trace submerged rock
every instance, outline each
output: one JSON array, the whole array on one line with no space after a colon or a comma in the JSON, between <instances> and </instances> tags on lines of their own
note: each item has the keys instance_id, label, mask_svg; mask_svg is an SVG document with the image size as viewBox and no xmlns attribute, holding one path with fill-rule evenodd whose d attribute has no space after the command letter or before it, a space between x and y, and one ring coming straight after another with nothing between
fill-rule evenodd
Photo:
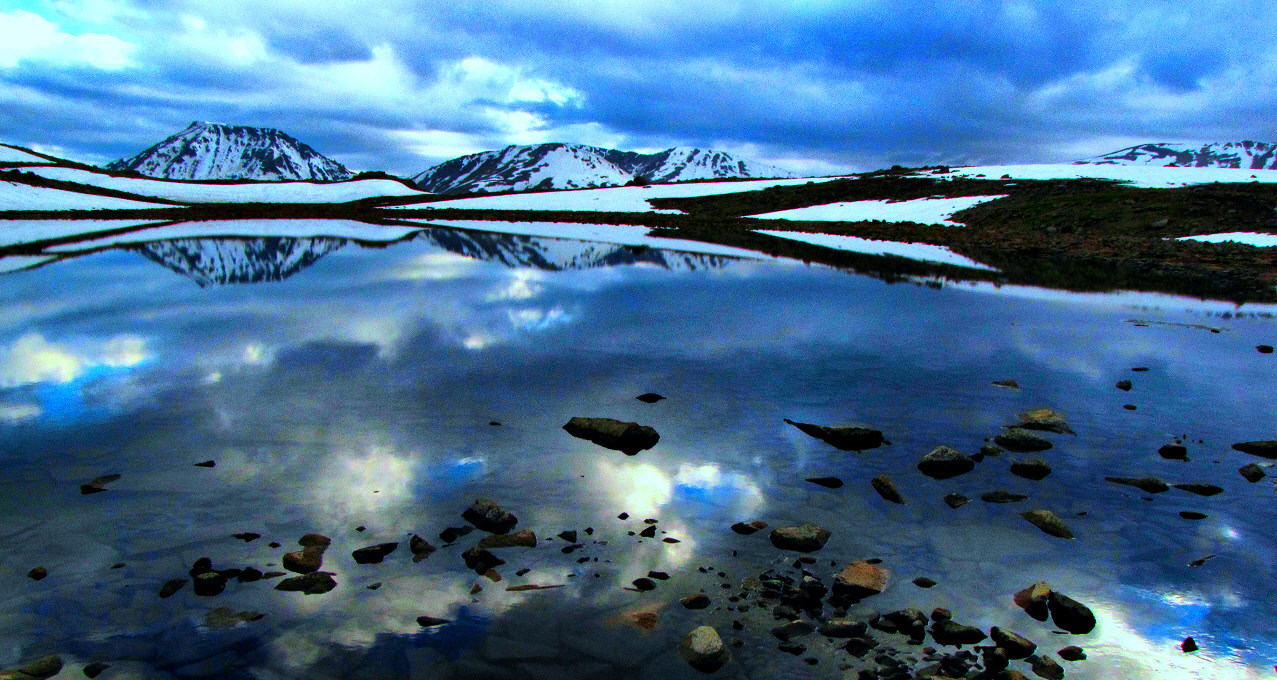
<instances>
[{"instance_id":1,"label":"submerged rock","mask_svg":"<svg viewBox=\"0 0 1277 680\"><path fill-rule=\"evenodd\" d=\"M1007 379L1005 380L998 380L992 381L992 385L1013 389L1019 389L1019 386L1016 380L1011 379Z\"/></svg>"},{"instance_id":2,"label":"submerged rock","mask_svg":"<svg viewBox=\"0 0 1277 680\"><path fill-rule=\"evenodd\" d=\"M956 509L969 502L969 498L957 493L952 493L947 495L943 498L944 502L951 508Z\"/></svg>"},{"instance_id":3,"label":"submerged rock","mask_svg":"<svg viewBox=\"0 0 1277 680\"><path fill-rule=\"evenodd\" d=\"M1035 481L1039 481L1047 476L1052 472L1052 468L1044 459L1037 458L1021 461L1014 461L1010 467L1010 472L1015 475Z\"/></svg>"},{"instance_id":4,"label":"submerged rock","mask_svg":"<svg viewBox=\"0 0 1277 680\"><path fill-rule=\"evenodd\" d=\"M438 549L433 546L418 535L414 534L409 542L409 550L414 554L413 562L416 563L426 559Z\"/></svg>"},{"instance_id":5,"label":"submerged rock","mask_svg":"<svg viewBox=\"0 0 1277 680\"><path fill-rule=\"evenodd\" d=\"M37 581L44 579L48 574L48 569L42 566L38 566L28 571L27 577Z\"/></svg>"},{"instance_id":6,"label":"submerged rock","mask_svg":"<svg viewBox=\"0 0 1277 680\"><path fill-rule=\"evenodd\" d=\"M1074 535L1069 529L1053 512L1043 509L1028 511L1019 514L1027 521L1036 526L1045 533L1054 536L1067 539L1073 539Z\"/></svg>"},{"instance_id":7,"label":"submerged rock","mask_svg":"<svg viewBox=\"0 0 1277 680\"><path fill-rule=\"evenodd\" d=\"M96 478L85 484L80 486L81 494L85 495L105 491L105 485L115 481L121 478L121 474L108 474Z\"/></svg>"},{"instance_id":8,"label":"submerged rock","mask_svg":"<svg viewBox=\"0 0 1277 680\"><path fill-rule=\"evenodd\" d=\"M1172 487L1199 495L1209 497L1223 492L1223 488L1211 484L1193 483L1187 483L1183 484L1176 484Z\"/></svg>"},{"instance_id":9,"label":"submerged rock","mask_svg":"<svg viewBox=\"0 0 1277 680\"><path fill-rule=\"evenodd\" d=\"M1059 664L1049 657L1044 655L1032 655L1026 659L1031 665L1033 672L1038 676L1047 680L1062 680L1065 674L1064 670Z\"/></svg>"},{"instance_id":10,"label":"submerged rock","mask_svg":"<svg viewBox=\"0 0 1277 680\"><path fill-rule=\"evenodd\" d=\"M1056 653L1063 659L1069 661L1076 661L1085 660L1087 657L1084 650L1079 647L1070 645L1062 648Z\"/></svg>"},{"instance_id":11,"label":"submerged rock","mask_svg":"<svg viewBox=\"0 0 1277 680\"><path fill-rule=\"evenodd\" d=\"M794 426L804 433L828 443L841 450L848 451L852 450L860 451L878 448L885 442L881 431L865 427L852 426L848 427L831 427L797 422L784 418L784 422Z\"/></svg>"},{"instance_id":12,"label":"submerged rock","mask_svg":"<svg viewBox=\"0 0 1277 680\"><path fill-rule=\"evenodd\" d=\"M602 447L620 451L627 455L635 455L640 451L650 449L658 443L659 435L655 429L649 426L642 426L634 422L624 422L609 418L595 418L573 417L562 428L573 436L590 441Z\"/></svg>"},{"instance_id":13,"label":"submerged rock","mask_svg":"<svg viewBox=\"0 0 1277 680\"><path fill-rule=\"evenodd\" d=\"M1271 459L1277 459L1277 440L1260 440L1254 441L1236 443L1231 446L1232 449L1245 453Z\"/></svg>"},{"instance_id":14,"label":"submerged rock","mask_svg":"<svg viewBox=\"0 0 1277 680\"><path fill-rule=\"evenodd\" d=\"M449 527L440 532L439 537L446 545L454 542L459 538L469 534L475 529L467 525L460 527Z\"/></svg>"},{"instance_id":15,"label":"submerged rock","mask_svg":"<svg viewBox=\"0 0 1277 680\"><path fill-rule=\"evenodd\" d=\"M1021 501L1027 499L1027 495L1013 493L1003 490L997 490L981 494L981 500L985 502L992 503L1002 504Z\"/></svg>"},{"instance_id":16,"label":"submerged rock","mask_svg":"<svg viewBox=\"0 0 1277 680\"><path fill-rule=\"evenodd\" d=\"M694 610L707 608L712 603L709 597L703 593L699 593L680 599L680 604L685 608Z\"/></svg>"},{"instance_id":17,"label":"submerged rock","mask_svg":"<svg viewBox=\"0 0 1277 680\"><path fill-rule=\"evenodd\" d=\"M1266 476L1263 468L1256 463L1250 463L1239 468L1238 472L1251 483L1255 483Z\"/></svg>"},{"instance_id":18,"label":"submerged rock","mask_svg":"<svg viewBox=\"0 0 1277 680\"><path fill-rule=\"evenodd\" d=\"M352 552L352 556L357 564L366 564L381 563L385 557L397 549L398 542L390 542L357 549Z\"/></svg>"},{"instance_id":19,"label":"submerged rock","mask_svg":"<svg viewBox=\"0 0 1277 680\"><path fill-rule=\"evenodd\" d=\"M1130 380L1124 380L1117 381L1115 387L1124 391L1130 391L1132 388L1132 384Z\"/></svg>"},{"instance_id":20,"label":"submerged rock","mask_svg":"<svg viewBox=\"0 0 1277 680\"><path fill-rule=\"evenodd\" d=\"M178 592L188 581L189 579L175 578L169 580L164 583L159 591L159 596L162 598L167 598Z\"/></svg>"},{"instance_id":21,"label":"submerged rock","mask_svg":"<svg viewBox=\"0 0 1277 680\"><path fill-rule=\"evenodd\" d=\"M1045 407L1027 411L1019 415L1019 427L1034 430L1047 431L1064 434L1076 434L1067 423L1063 415L1051 408Z\"/></svg>"},{"instance_id":22,"label":"submerged rock","mask_svg":"<svg viewBox=\"0 0 1277 680\"><path fill-rule=\"evenodd\" d=\"M536 548L537 540L534 530L526 529L512 534L496 535L487 536L480 540L477 546L483 549L489 549L513 547L523 547Z\"/></svg>"},{"instance_id":23,"label":"submerged rock","mask_svg":"<svg viewBox=\"0 0 1277 680\"><path fill-rule=\"evenodd\" d=\"M934 622L929 631L937 643L945 645L977 644L986 639L986 635L978 628L957 623L951 620L948 619Z\"/></svg>"},{"instance_id":24,"label":"submerged rock","mask_svg":"<svg viewBox=\"0 0 1277 680\"><path fill-rule=\"evenodd\" d=\"M61 658L55 655L49 655L18 668L0 671L0 680L44 680L60 673L64 664Z\"/></svg>"},{"instance_id":25,"label":"submerged rock","mask_svg":"<svg viewBox=\"0 0 1277 680\"><path fill-rule=\"evenodd\" d=\"M300 576L284 579L275 586L275 590L299 592L309 595L326 593L334 589L337 584L334 578L335 573L330 572L316 571Z\"/></svg>"},{"instance_id":26,"label":"submerged rock","mask_svg":"<svg viewBox=\"0 0 1277 680\"><path fill-rule=\"evenodd\" d=\"M636 399L647 403L655 403L666 398L664 396L654 393L649 392L638 396Z\"/></svg>"},{"instance_id":27,"label":"submerged rock","mask_svg":"<svg viewBox=\"0 0 1277 680\"><path fill-rule=\"evenodd\" d=\"M1070 633L1077 634L1083 634L1091 632L1096 627L1096 620L1091 610L1079 602L1062 594L1052 591L1048 597L1048 607L1053 623L1058 627Z\"/></svg>"},{"instance_id":28,"label":"submerged rock","mask_svg":"<svg viewBox=\"0 0 1277 680\"><path fill-rule=\"evenodd\" d=\"M823 487L834 489L840 488L845 484L842 480L836 477L823 477L819 478L806 478L805 481L816 484Z\"/></svg>"},{"instance_id":29,"label":"submerged rock","mask_svg":"<svg viewBox=\"0 0 1277 680\"><path fill-rule=\"evenodd\" d=\"M995 626L990 629L990 635L994 643L1005 651L1007 658L1013 660L1023 659L1033 654L1037 648L1037 644L1018 634Z\"/></svg>"},{"instance_id":30,"label":"submerged rock","mask_svg":"<svg viewBox=\"0 0 1277 680\"><path fill-rule=\"evenodd\" d=\"M1052 591L1045 581L1040 581L1016 593L1013 597L1014 603L1035 619L1039 621L1046 621L1049 614L1048 602Z\"/></svg>"},{"instance_id":31,"label":"submerged rock","mask_svg":"<svg viewBox=\"0 0 1277 680\"><path fill-rule=\"evenodd\" d=\"M505 561L497 557L487 550L473 546L462 553L462 557L467 567L475 570L477 574L482 574L488 570L496 567L505 564Z\"/></svg>"},{"instance_id":32,"label":"submerged rock","mask_svg":"<svg viewBox=\"0 0 1277 680\"><path fill-rule=\"evenodd\" d=\"M831 532L813 523L805 523L799 526L777 528L770 534L770 540L775 547L785 550L793 550L801 552L812 552L822 549L831 536Z\"/></svg>"},{"instance_id":33,"label":"submerged rock","mask_svg":"<svg viewBox=\"0 0 1277 680\"><path fill-rule=\"evenodd\" d=\"M1105 477L1104 480L1114 483L1136 487L1137 488L1148 493L1161 493L1167 491L1170 487L1162 481L1154 477L1138 478Z\"/></svg>"},{"instance_id":34,"label":"submerged rock","mask_svg":"<svg viewBox=\"0 0 1277 680\"><path fill-rule=\"evenodd\" d=\"M1165 459L1180 460L1187 460L1187 449L1183 445L1176 443L1170 443L1160 447L1158 451L1159 456Z\"/></svg>"},{"instance_id":35,"label":"submerged rock","mask_svg":"<svg viewBox=\"0 0 1277 680\"><path fill-rule=\"evenodd\" d=\"M730 527L733 532L743 535L750 535L762 529L767 527L767 523L759 520L755 520L748 523L738 522L734 524Z\"/></svg>"},{"instance_id":36,"label":"submerged rock","mask_svg":"<svg viewBox=\"0 0 1277 680\"><path fill-rule=\"evenodd\" d=\"M899 504L904 504L905 502L900 492L891 479L885 474L881 474L871 480L871 485L884 500Z\"/></svg>"},{"instance_id":37,"label":"submerged rock","mask_svg":"<svg viewBox=\"0 0 1277 680\"><path fill-rule=\"evenodd\" d=\"M868 626L865 622L842 618L837 618L823 621L816 631L823 636L833 638L848 638L864 636L867 632Z\"/></svg>"},{"instance_id":38,"label":"submerged rock","mask_svg":"<svg viewBox=\"0 0 1277 680\"><path fill-rule=\"evenodd\" d=\"M82 671L86 677L95 678L112 665L104 662L93 662L85 666Z\"/></svg>"},{"instance_id":39,"label":"submerged rock","mask_svg":"<svg viewBox=\"0 0 1277 680\"><path fill-rule=\"evenodd\" d=\"M215 460L210 460L199 463L194 464L194 466L212 468L216 466Z\"/></svg>"},{"instance_id":40,"label":"submerged rock","mask_svg":"<svg viewBox=\"0 0 1277 680\"><path fill-rule=\"evenodd\" d=\"M852 562L836 575L832 587L832 592L836 595L855 602L867 597L881 593L887 589L889 582L890 572L881 566L861 560Z\"/></svg>"},{"instance_id":41,"label":"submerged rock","mask_svg":"<svg viewBox=\"0 0 1277 680\"><path fill-rule=\"evenodd\" d=\"M994 442L999 446L1007 450L1017 453L1023 453L1047 450L1053 447L1050 441L1038 435L1019 427L1008 427L994 438Z\"/></svg>"},{"instance_id":42,"label":"submerged rock","mask_svg":"<svg viewBox=\"0 0 1277 680\"><path fill-rule=\"evenodd\" d=\"M480 498L462 513L462 518L469 522L479 529L496 534L506 534L517 525L517 518L490 499Z\"/></svg>"},{"instance_id":43,"label":"submerged rock","mask_svg":"<svg viewBox=\"0 0 1277 680\"><path fill-rule=\"evenodd\" d=\"M290 552L283 555L282 560L282 566L287 570L302 574L317 572L322 566L323 556L328 546L320 544L311 544L298 551Z\"/></svg>"},{"instance_id":44,"label":"submerged rock","mask_svg":"<svg viewBox=\"0 0 1277 680\"><path fill-rule=\"evenodd\" d=\"M923 458L916 466L923 474L936 479L946 479L961 475L973 470L976 462L969 456L946 446L938 446Z\"/></svg>"},{"instance_id":45,"label":"submerged rock","mask_svg":"<svg viewBox=\"0 0 1277 680\"><path fill-rule=\"evenodd\" d=\"M679 655L682 660L694 669L706 673L714 673L731 659L730 653L714 628L710 626L701 626L692 630L679 644Z\"/></svg>"},{"instance_id":46,"label":"submerged rock","mask_svg":"<svg viewBox=\"0 0 1277 680\"><path fill-rule=\"evenodd\" d=\"M416 620L419 625L423 627L433 627L447 624L452 622L450 620L446 619L427 616L419 616Z\"/></svg>"}]
</instances>

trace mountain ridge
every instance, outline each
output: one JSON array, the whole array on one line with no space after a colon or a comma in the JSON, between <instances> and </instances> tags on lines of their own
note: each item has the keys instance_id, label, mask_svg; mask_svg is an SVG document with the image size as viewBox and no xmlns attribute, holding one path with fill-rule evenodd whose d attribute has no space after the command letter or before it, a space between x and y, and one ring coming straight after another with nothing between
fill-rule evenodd
<instances>
[{"instance_id":1,"label":"mountain ridge","mask_svg":"<svg viewBox=\"0 0 1277 680\"><path fill-rule=\"evenodd\" d=\"M1244 140L1240 142L1215 142L1198 146L1178 143L1147 143L1121 149L1108 154L1075 161L1074 164L1105 164L1229 168L1262 169L1277 169L1277 144Z\"/></svg>"},{"instance_id":2,"label":"mountain ridge","mask_svg":"<svg viewBox=\"0 0 1277 680\"><path fill-rule=\"evenodd\" d=\"M574 189L624 185L632 182L665 183L703 179L793 177L792 173L776 167L739 158L724 152L687 147L675 147L651 154L556 142L534 145L515 145L454 158L426 169L410 179L419 189L435 193L450 194L534 190Z\"/></svg>"},{"instance_id":3,"label":"mountain ridge","mask_svg":"<svg viewBox=\"0 0 1277 680\"><path fill-rule=\"evenodd\" d=\"M132 171L146 176L165 179L210 180L318 180L329 181L351 179L352 173L340 163L322 155L309 146L276 129L194 121L190 126L135 155L108 163L105 168L112 171Z\"/></svg>"}]
</instances>

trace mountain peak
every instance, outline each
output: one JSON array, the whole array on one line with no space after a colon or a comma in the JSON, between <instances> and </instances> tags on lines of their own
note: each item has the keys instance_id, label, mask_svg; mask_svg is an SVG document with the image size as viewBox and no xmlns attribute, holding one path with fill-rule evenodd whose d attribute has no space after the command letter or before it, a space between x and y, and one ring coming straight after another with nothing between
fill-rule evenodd
<instances>
[{"instance_id":1,"label":"mountain peak","mask_svg":"<svg viewBox=\"0 0 1277 680\"><path fill-rule=\"evenodd\" d=\"M419 189L436 193L456 193L570 189L626 185L639 176L654 184L703 179L792 177L791 173L775 167L741 159L724 152L690 147L676 147L650 154L608 149L573 143L552 142L533 145L512 145L501 149L463 156L436 165L412 178Z\"/></svg>"},{"instance_id":2,"label":"mountain peak","mask_svg":"<svg viewBox=\"0 0 1277 680\"><path fill-rule=\"evenodd\" d=\"M187 128L135 156L114 161L105 167L109 170L131 170L147 176L169 179L329 180L349 179L352 173L339 163L323 156L307 145L277 129L223 124L194 120Z\"/></svg>"},{"instance_id":3,"label":"mountain peak","mask_svg":"<svg viewBox=\"0 0 1277 680\"><path fill-rule=\"evenodd\" d=\"M1237 142L1218 142L1196 145L1177 143L1148 143L1130 147L1097 157L1080 160L1077 164L1107 164L1257 169L1277 169L1277 144L1247 140Z\"/></svg>"}]
</instances>

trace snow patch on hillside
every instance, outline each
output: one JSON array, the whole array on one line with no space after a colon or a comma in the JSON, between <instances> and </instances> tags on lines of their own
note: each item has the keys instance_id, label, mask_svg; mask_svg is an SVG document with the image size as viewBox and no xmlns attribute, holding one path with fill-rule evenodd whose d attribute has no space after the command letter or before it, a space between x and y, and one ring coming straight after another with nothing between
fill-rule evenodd
<instances>
[{"instance_id":1,"label":"snow patch on hillside","mask_svg":"<svg viewBox=\"0 0 1277 680\"><path fill-rule=\"evenodd\" d=\"M1261 247L1268 247L1277 246L1277 235L1267 233L1245 232L1229 232L1221 233L1180 237L1176 240L1191 240L1212 243L1232 242Z\"/></svg>"},{"instance_id":2,"label":"snow patch on hillside","mask_svg":"<svg viewBox=\"0 0 1277 680\"><path fill-rule=\"evenodd\" d=\"M158 204L34 186L8 181L0 181L0 211L61 210L85 210L108 209L115 210L164 208L169 206Z\"/></svg>"},{"instance_id":3,"label":"snow patch on hillside","mask_svg":"<svg viewBox=\"0 0 1277 680\"><path fill-rule=\"evenodd\" d=\"M463 198L428 203L388 206L389 209L439 209L454 208L508 210L539 210L610 212L681 212L679 211L656 211L646 200L656 198L691 197L754 191L773 186L787 186L807 183L828 181L836 178L800 178L792 179L697 183L666 185L655 185L648 187L622 187L569 191L558 191Z\"/></svg>"},{"instance_id":4,"label":"snow patch on hillside","mask_svg":"<svg viewBox=\"0 0 1277 680\"><path fill-rule=\"evenodd\" d=\"M929 198L895 202L880 200L832 203L760 214L749 216L760 219L777 219L803 221L854 221L877 220L892 222L914 222L924 224L940 224L948 226L965 226L948 220L955 213L986 202L1007 196L1005 195L949 198Z\"/></svg>"},{"instance_id":5,"label":"snow patch on hillside","mask_svg":"<svg viewBox=\"0 0 1277 680\"><path fill-rule=\"evenodd\" d=\"M1129 182L1131 186L1146 188L1167 188L1217 182L1226 183L1258 182L1277 183L1277 170L1259 170L1224 168L1197 168L1120 165L1060 164L1031 164L995 166L957 167L944 174L934 174L928 171L920 171L917 176L943 178L947 179L956 177L998 179L1006 176L1010 179L1039 180L1088 178L1115 180Z\"/></svg>"},{"instance_id":6,"label":"snow patch on hillside","mask_svg":"<svg viewBox=\"0 0 1277 680\"><path fill-rule=\"evenodd\" d=\"M425 195L395 180L370 179L328 183L296 182L258 182L239 184L213 184L111 176L107 174L72 168L56 167L33 167L26 170L42 177L127 192L143 196L161 198L187 203L225 202L230 203L260 202L269 203L340 203L368 198L417 195Z\"/></svg>"},{"instance_id":7,"label":"snow patch on hillside","mask_svg":"<svg viewBox=\"0 0 1277 680\"><path fill-rule=\"evenodd\" d=\"M0 143L0 162L13 163L49 163L49 160L28 152L8 146Z\"/></svg>"},{"instance_id":8,"label":"snow patch on hillside","mask_svg":"<svg viewBox=\"0 0 1277 680\"><path fill-rule=\"evenodd\" d=\"M323 156L305 144L276 129L218 124L196 121L186 129L165 139L133 157L117 160L105 166L111 170L129 170L153 177L173 179L337 180L348 179L352 174L339 163Z\"/></svg>"}]
</instances>

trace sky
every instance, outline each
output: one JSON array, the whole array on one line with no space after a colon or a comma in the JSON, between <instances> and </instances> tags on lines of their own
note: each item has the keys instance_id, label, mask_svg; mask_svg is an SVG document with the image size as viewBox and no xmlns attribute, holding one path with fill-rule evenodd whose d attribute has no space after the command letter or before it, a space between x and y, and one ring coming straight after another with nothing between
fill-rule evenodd
<instances>
[{"instance_id":1,"label":"sky","mask_svg":"<svg viewBox=\"0 0 1277 680\"><path fill-rule=\"evenodd\" d=\"M813 176L902 165L1066 162L1146 142L1277 141L1277 16L1268 0L1182 1L1141 0L783 1L596 0L447 2L408 0L302 2L293 0L5 0L0 3L0 140L95 164L131 156L198 120L278 128L353 169L412 175L449 158L513 144L564 142L649 152L676 146L711 147Z\"/></svg>"}]
</instances>

